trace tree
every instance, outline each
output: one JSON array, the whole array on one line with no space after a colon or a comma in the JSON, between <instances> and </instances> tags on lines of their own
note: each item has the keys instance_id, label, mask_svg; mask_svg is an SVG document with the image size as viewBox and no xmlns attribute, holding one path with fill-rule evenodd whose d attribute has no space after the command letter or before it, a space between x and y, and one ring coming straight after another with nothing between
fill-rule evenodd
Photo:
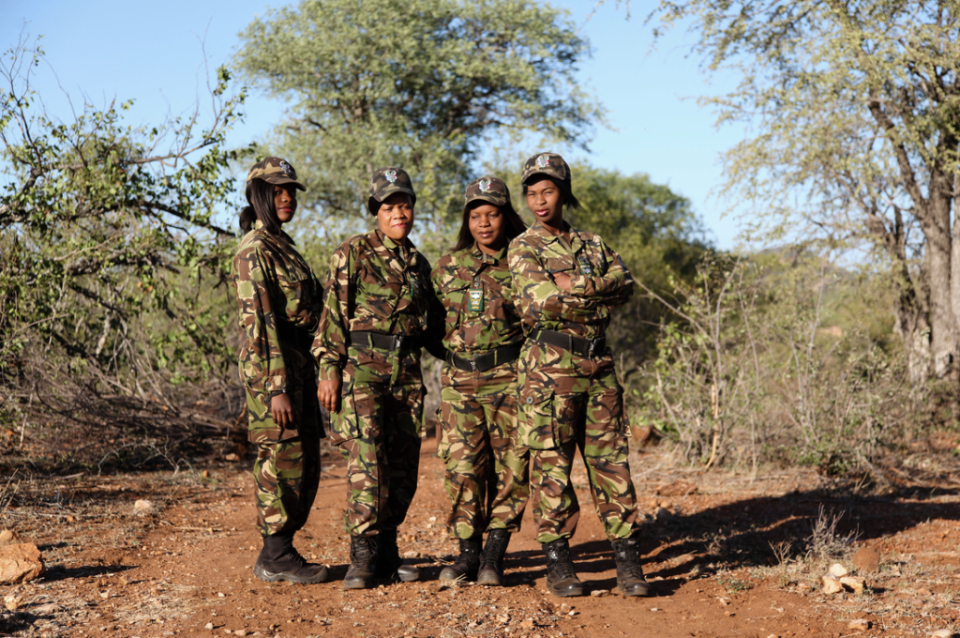
<instances>
[{"instance_id":1,"label":"tree","mask_svg":"<svg viewBox=\"0 0 960 638\"><path fill-rule=\"evenodd\" d=\"M557 142L583 143L592 123L600 117L600 109L577 88L573 74L579 59L588 54L588 46L558 9L529 0L492 0L477 3L460 0L304 0L295 8L281 8L255 20L242 34L237 65L249 80L290 104L286 121L278 130L277 148L270 151L288 156L307 181L306 204L326 217L365 215L368 176L379 166L400 164L408 169L417 185L419 211L440 223L457 213L470 164L483 142L491 135L535 133Z\"/></svg>"},{"instance_id":2,"label":"tree","mask_svg":"<svg viewBox=\"0 0 960 638\"><path fill-rule=\"evenodd\" d=\"M662 0L654 15L667 27L688 19L699 39L695 51L705 56L709 70L729 67L740 73L741 83L731 94L707 101L720 108L720 122L749 122L756 133L726 154L727 193L755 202L773 233L805 232L828 239L836 246L865 245L881 256L897 294L895 313L914 381L957 374L960 303L960 220L954 209L960 178L958 148L960 141L960 3L953 0L795 0L745 0L734 4L723 0Z\"/></svg>"},{"instance_id":3,"label":"tree","mask_svg":"<svg viewBox=\"0 0 960 638\"><path fill-rule=\"evenodd\" d=\"M6 86L6 98L0 105L0 168L5 176L0 191L0 381L6 396L34 400L69 419L109 420L117 414L98 413L103 401L118 400L146 420L159 421L136 406L151 402L177 410L167 394L171 383L200 378L211 371L224 372L233 356L227 337L234 305L210 293L218 285L226 297L232 234L215 223L215 213L234 196L233 180L223 171L237 153L223 150L224 133L236 118L243 96L227 97L228 72L221 68L213 91L213 117L204 124L198 111L156 127L131 128L121 121L131 102L96 108L88 104L68 122L50 116L29 84L43 52L20 43L0 60L0 77ZM0 419L14 403L0 404Z\"/></svg>"}]
</instances>

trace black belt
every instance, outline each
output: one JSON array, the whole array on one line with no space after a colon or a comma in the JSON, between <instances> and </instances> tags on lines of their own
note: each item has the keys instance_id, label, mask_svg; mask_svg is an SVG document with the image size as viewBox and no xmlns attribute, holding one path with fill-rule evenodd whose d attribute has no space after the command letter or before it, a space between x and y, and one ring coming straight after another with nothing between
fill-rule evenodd
<instances>
[{"instance_id":1,"label":"black belt","mask_svg":"<svg viewBox=\"0 0 960 638\"><path fill-rule=\"evenodd\" d=\"M481 355L475 355L471 357L462 357L457 355L452 352L448 352L447 358L447 362L459 370L473 372L483 372L503 364L514 361L519 358L522 347L521 345L512 345L510 346L505 346Z\"/></svg>"},{"instance_id":2,"label":"black belt","mask_svg":"<svg viewBox=\"0 0 960 638\"><path fill-rule=\"evenodd\" d=\"M563 349L585 358L590 358L604 354L606 346L605 336L594 339L588 339L550 330L542 330L535 336L535 341L546 344L552 345Z\"/></svg>"},{"instance_id":3,"label":"black belt","mask_svg":"<svg viewBox=\"0 0 960 638\"><path fill-rule=\"evenodd\" d=\"M419 347L419 342L418 338L405 335L391 335L379 333L363 331L349 332L350 344L356 347L365 347L387 350L412 350Z\"/></svg>"}]
</instances>

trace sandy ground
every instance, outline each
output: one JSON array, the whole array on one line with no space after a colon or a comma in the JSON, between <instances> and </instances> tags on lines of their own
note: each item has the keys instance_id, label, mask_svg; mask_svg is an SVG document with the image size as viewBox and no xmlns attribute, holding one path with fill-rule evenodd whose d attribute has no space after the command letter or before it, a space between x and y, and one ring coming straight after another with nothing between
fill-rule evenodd
<instances>
[{"instance_id":1,"label":"sandy ground","mask_svg":"<svg viewBox=\"0 0 960 638\"><path fill-rule=\"evenodd\" d=\"M644 515L645 571L657 590L654 598L625 598L617 593L613 557L586 491L586 474L579 459L574 477L584 509L572 546L580 577L592 595L563 600L546 594L542 557L528 508L522 531L514 536L507 557L507 587L442 586L436 577L456 548L443 527L447 505L442 489L442 465L430 440L423 449L419 490L401 534L400 550L422 569L423 581L358 591L341 587L348 560L348 542L341 528L345 490L342 459L327 457L314 515L295 541L302 554L331 566L331 581L318 585L263 584L252 576L252 567L259 549L248 459L237 463L213 462L189 471L103 477L83 475L30 483L0 515L0 527L12 529L44 550L47 575L28 585L0 586L9 608L0 610L0 636L274 637L507 636L512 638L550 636L749 636L921 636L960 624L960 508L955 473L935 482L902 478L896 497L858 495L858 486L832 483L811 472L783 472L754 477L716 472L703 474L679 469L657 448L632 457L632 467ZM855 574L849 555L859 547L875 547L883 556L880 572L860 572L869 586L867 592L826 595L820 592L820 577L837 559ZM152 512L135 512L137 499L152 501Z\"/></svg>"}]
</instances>

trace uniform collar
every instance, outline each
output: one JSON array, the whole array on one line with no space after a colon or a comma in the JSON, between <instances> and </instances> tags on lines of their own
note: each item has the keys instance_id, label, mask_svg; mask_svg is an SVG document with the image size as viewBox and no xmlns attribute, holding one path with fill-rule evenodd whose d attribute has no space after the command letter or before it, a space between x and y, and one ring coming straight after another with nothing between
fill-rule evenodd
<instances>
[{"instance_id":1,"label":"uniform collar","mask_svg":"<svg viewBox=\"0 0 960 638\"><path fill-rule=\"evenodd\" d=\"M555 241L561 241L561 237L552 233L538 220L531 226L527 232L533 233L539 236L548 244ZM570 244L575 251L577 246L582 243L579 233L566 222L564 222L571 239Z\"/></svg>"},{"instance_id":2,"label":"uniform collar","mask_svg":"<svg viewBox=\"0 0 960 638\"><path fill-rule=\"evenodd\" d=\"M475 241L471 253L478 261L489 263L497 263L501 261L506 257L507 247L505 246L499 250L496 254L490 255L482 251L478 243Z\"/></svg>"}]
</instances>

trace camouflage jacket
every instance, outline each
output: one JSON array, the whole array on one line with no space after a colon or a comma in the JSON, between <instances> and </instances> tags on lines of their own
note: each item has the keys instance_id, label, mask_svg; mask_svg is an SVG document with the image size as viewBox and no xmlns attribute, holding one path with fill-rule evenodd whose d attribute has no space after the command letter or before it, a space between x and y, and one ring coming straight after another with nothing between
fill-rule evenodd
<instances>
[{"instance_id":1,"label":"camouflage jacket","mask_svg":"<svg viewBox=\"0 0 960 638\"><path fill-rule=\"evenodd\" d=\"M538 222L512 241L509 248L509 266L513 279L514 301L520 312L524 330L527 335L542 329L552 330L588 338L602 337L609 322L611 308L626 303L633 291L633 278L617 253L611 249L595 234L569 228L570 242L559 236L554 236ZM556 272L571 276L571 289L569 293L559 288L552 277Z\"/></svg>"},{"instance_id":2,"label":"camouflage jacket","mask_svg":"<svg viewBox=\"0 0 960 638\"><path fill-rule=\"evenodd\" d=\"M430 278L430 265L408 239L402 247L377 230L353 236L340 245L332 255L324 289L325 305L311 353L319 360L321 381L338 378L346 359L350 332L363 331L420 337L422 346L442 359L442 308L434 293Z\"/></svg>"},{"instance_id":3,"label":"camouflage jacket","mask_svg":"<svg viewBox=\"0 0 960 638\"><path fill-rule=\"evenodd\" d=\"M273 395L286 391L288 370L301 370L320 319L322 308L321 288L311 269L285 233L275 236L265 230L258 220L254 228L242 238L233 261L233 283L239 304L240 321L245 337L239 356L239 372L245 386L268 407Z\"/></svg>"},{"instance_id":4,"label":"camouflage jacket","mask_svg":"<svg viewBox=\"0 0 960 638\"><path fill-rule=\"evenodd\" d=\"M446 312L446 334L442 342L446 349L459 353L477 353L523 342L524 338L518 312L512 300L511 277L506 258L506 247L495 256L484 254L475 243L473 247L442 256L432 274L433 286Z\"/></svg>"}]
</instances>

